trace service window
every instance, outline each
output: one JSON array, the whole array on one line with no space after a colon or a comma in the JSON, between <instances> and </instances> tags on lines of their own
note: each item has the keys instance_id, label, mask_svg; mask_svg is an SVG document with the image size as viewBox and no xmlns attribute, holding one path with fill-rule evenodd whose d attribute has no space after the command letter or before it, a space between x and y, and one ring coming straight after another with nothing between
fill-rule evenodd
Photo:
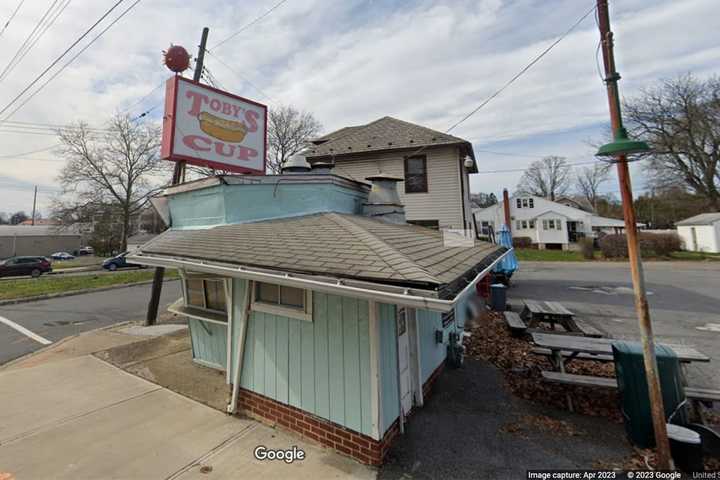
<instances>
[{"instance_id":1,"label":"service window","mask_svg":"<svg viewBox=\"0 0 720 480\"><path fill-rule=\"evenodd\" d=\"M427 165L427 159L425 155L405 157L405 182L405 193L428 193Z\"/></svg>"},{"instance_id":2,"label":"service window","mask_svg":"<svg viewBox=\"0 0 720 480\"><path fill-rule=\"evenodd\" d=\"M188 278L186 281L186 304L193 307L205 309L218 312L226 313L227 309L225 283L223 279L214 279Z\"/></svg>"},{"instance_id":3,"label":"service window","mask_svg":"<svg viewBox=\"0 0 720 480\"><path fill-rule=\"evenodd\" d=\"M308 321L312 321L312 310L311 312L312 298L311 291L303 289L262 282L253 282L254 290L253 295L252 310L295 318Z\"/></svg>"}]
</instances>

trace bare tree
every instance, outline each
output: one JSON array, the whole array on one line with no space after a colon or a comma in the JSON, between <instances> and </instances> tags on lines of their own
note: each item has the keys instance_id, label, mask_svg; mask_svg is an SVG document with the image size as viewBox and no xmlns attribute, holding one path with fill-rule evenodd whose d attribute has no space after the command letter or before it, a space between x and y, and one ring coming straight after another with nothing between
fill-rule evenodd
<instances>
[{"instance_id":1,"label":"bare tree","mask_svg":"<svg viewBox=\"0 0 720 480\"><path fill-rule=\"evenodd\" d=\"M101 204L104 211L110 210L118 214L121 233L120 248L125 251L130 233L130 218L142 209L159 186L154 175L170 169L159 160L160 130L156 125L136 123L127 116L117 115L111 119L107 133L98 133L82 122L75 127L58 132L61 144L60 153L67 161L58 178L62 186L63 205L65 209L87 209Z\"/></svg>"},{"instance_id":2,"label":"bare tree","mask_svg":"<svg viewBox=\"0 0 720 480\"><path fill-rule=\"evenodd\" d=\"M320 123L310 112L302 112L291 106L281 106L270 110L268 122L268 169L273 173L279 173L283 162L288 158L304 149L308 140L318 135L322 128Z\"/></svg>"},{"instance_id":3,"label":"bare tree","mask_svg":"<svg viewBox=\"0 0 720 480\"><path fill-rule=\"evenodd\" d=\"M638 97L626 101L624 107L629 126L637 137L647 141L653 149L649 171L653 186L663 188L680 185L705 198L709 207L720 211L720 77L712 77L705 80L699 80L690 75L683 75L674 79L662 81L658 86L643 90Z\"/></svg>"},{"instance_id":4,"label":"bare tree","mask_svg":"<svg viewBox=\"0 0 720 480\"><path fill-rule=\"evenodd\" d=\"M554 201L557 197L565 195L570 188L571 178L571 169L565 158L556 156L549 156L540 160L534 161L524 172L517 186L518 193L543 197Z\"/></svg>"},{"instance_id":5,"label":"bare tree","mask_svg":"<svg viewBox=\"0 0 720 480\"><path fill-rule=\"evenodd\" d=\"M610 171L611 165L606 163L598 162L590 167L584 167L576 176L576 184L578 194L585 198L592 207L594 211L597 211L598 204L597 203L600 197L599 190L602 184L608 181L610 177Z\"/></svg>"}]
</instances>

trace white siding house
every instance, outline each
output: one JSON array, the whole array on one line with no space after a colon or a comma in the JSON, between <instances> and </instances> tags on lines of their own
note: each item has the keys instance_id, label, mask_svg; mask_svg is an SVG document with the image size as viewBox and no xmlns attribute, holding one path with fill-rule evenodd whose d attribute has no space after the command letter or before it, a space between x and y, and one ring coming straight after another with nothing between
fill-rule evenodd
<instances>
[{"instance_id":1,"label":"white siding house","mask_svg":"<svg viewBox=\"0 0 720 480\"><path fill-rule=\"evenodd\" d=\"M474 160L469 168L465 166L466 157L474 158L471 144L462 139L387 116L366 125L344 128L314 140L306 155L311 163L330 162L335 165L332 173L363 182L367 177L380 173L388 174L405 179L404 183L398 186L399 196L405 207L407 222L435 228L474 229L469 194L469 174L477 171Z\"/></svg>"},{"instance_id":2,"label":"white siding house","mask_svg":"<svg viewBox=\"0 0 720 480\"><path fill-rule=\"evenodd\" d=\"M707 213L694 216L679 222L676 224L678 235L684 243L684 250L716 253L720 253L720 213Z\"/></svg>"},{"instance_id":3,"label":"white siding house","mask_svg":"<svg viewBox=\"0 0 720 480\"><path fill-rule=\"evenodd\" d=\"M624 221L595 215L587 211L565 205L535 196L517 195L510 198L511 229L514 237L527 237L540 248L557 248L568 249L581 238L585 237L594 238L603 234L614 233L621 233L624 229ZM496 205L483 209L475 209L473 212L478 226L483 232L491 228L496 231L505 223L503 201Z\"/></svg>"}]
</instances>

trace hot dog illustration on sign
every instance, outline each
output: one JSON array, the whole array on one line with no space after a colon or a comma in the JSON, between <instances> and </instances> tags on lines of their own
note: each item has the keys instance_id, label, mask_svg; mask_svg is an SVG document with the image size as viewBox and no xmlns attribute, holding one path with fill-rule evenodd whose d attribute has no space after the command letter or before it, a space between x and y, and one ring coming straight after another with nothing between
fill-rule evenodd
<instances>
[{"instance_id":1,"label":"hot dog illustration on sign","mask_svg":"<svg viewBox=\"0 0 720 480\"><path fill-rule=\"evenodd\" d=\"M265 151L265 137L267 110L265 106L242 98L182 79L172 79L176 82L169 88L168 93L174 102L168 111L172 111L176 115L166 115L165 127L172 132L171 138L167 139L172 148L165 149L165 133L163 145L163 157L173 160L179 159L192 163L246 173L264 173Z\"/></svg>"}]
</instances>

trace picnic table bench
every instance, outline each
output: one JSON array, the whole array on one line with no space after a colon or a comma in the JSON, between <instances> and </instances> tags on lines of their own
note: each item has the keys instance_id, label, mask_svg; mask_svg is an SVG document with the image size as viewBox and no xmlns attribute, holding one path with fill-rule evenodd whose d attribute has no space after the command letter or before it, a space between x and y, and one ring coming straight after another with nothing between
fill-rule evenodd
<instances>
[{"instance_id":1,"label":"picnic table bench","mask_svg":"<svg viewBox=\"0 0 720 480\"><path fill-rule=\"evenodd\" d=\"M505 320L513 335L518 336L526 332L527 326L523 320L518 313L507 311L503 312Z\"/></svg>"},{"instance_id":2,"label":"picnic table bench","mask_svg":"<svg viewBox=\"0 0 720 480\"><path fill-rule=\"evenodd\" d=\"M553 372L543 372L543 377L547 380L557 382L584 386L607 387L616 386L616 380L599 377L576 375L565 373L565 367L566 363L575 359L588 359L586 355L597 355L612 358L613 354L612 347L613 340L604 338L591 338L534 332L531 337L537 348L546 349L552 352L553 363L557 371ZM692 362L709 362L710 358L691 347L683 345L665 345L674 351L679 361L685 364ZM567 398L569 409L573 411L572 400L568 392Z\"/></svg>"}]
</instances>

